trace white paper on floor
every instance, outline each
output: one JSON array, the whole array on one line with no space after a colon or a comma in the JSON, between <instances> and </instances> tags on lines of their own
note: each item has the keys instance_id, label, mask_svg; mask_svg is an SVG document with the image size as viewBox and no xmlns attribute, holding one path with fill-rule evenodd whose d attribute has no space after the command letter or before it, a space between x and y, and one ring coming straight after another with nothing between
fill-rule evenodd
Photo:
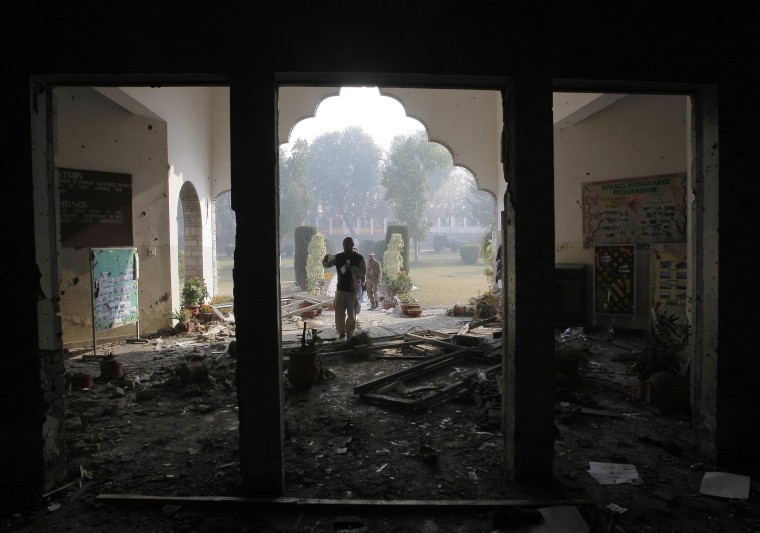
<instances>
[{"instance_id":1,"label":"white paper on floor","mask_svg":"<svg viewBox=\"0 0 760 533\"><path fill-rule=\"evenodd\" d=\"M599 462L589 462L589 468L588 472L601 484L620 484L631 483L640 479L635 466L630 464L603 463Z\"/></svg>"},{"instance_id":2,"label":"white paper on floor","mask_svg":"<svg viewBox=\"0 0 760 533\"><path fill-rule=\"evenodd\" d=\"M491 533L589 533L589 527L576 507L572 506L554 506L536 509L542 514L542 520L540 524L522 526L518 528L506 530L496 529Z\"/></svg>"},{"instance_id":3,"label":"white paper on floor","mask_svg":"<svg viewBox=\"0 0 760 533\"><path fill-rule=\"evenodd\" d=\"M747 499L749 495L750 481L750 476L739 475L721 472L705 472L700 489L700 493L713 496L737 499Z\"/></svg>"}]
</instances>

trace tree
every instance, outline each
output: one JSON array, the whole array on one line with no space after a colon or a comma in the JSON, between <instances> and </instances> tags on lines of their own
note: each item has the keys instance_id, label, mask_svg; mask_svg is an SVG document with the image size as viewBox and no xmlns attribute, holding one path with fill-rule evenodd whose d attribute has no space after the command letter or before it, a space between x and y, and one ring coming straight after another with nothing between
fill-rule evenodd
<instances>
[{"instance_id":1,"label":"tree","mask_svg":"<svg viewBox=\"0 0 760 533\"><path fill-rule=\"evenodd\" d=\"M234 249L236 222L235 215L231 208L231 195L229 190L217 196L214 202L215 214L215 225L217 253L229 249Z\"/></svg>"},{"instance_id":2,"label":"tree","mask_svg":"<svg viewBox=\"0 0 760 533\"><path fill-rule=\"evenodd\" d=\"M428 206L428 193L430 189L429 177L439 170L451 165L451 157L443 146L428 141L424 131L417 134L398 136L393 139L389 153L381 174L381 181L384 191L384 198L390 205L396 221L409 226L411 236L414 241L415 260L418 260L419 243L428 233L430 226L424 216Z\"/></svg>"},{"instance_id":3,"label":"tree","mask_svg":"<svg viewBox=\"0 0 760 533\"><path fill-rule=\"evenodd\" d=\"M466 198L468 206L469 216L478 226L483 227L493 226L495 219L496 203L494 197L486 191L472 189Z\"/></svg>"},{"instance_id":4,"label":"tree","mask_svg":"<svg viewBox=\"0 0 760 533\"><path fill-rule=\"evenodd\" d=\"M379 177L379 168L382 154L382 150L370 135L357 126L351 126L342 131L331 132L318 136L311 145L310 177L312 193L317 200L317 215L342 220L352 234L357 232L356 223L357 219L370 217L377 208Z\"/></svg>"},{"instance_id":5,"label":"tree","mask_svg":"<svg viewBox=\"0 0 760 533\"><path fill-rule=\"evenodd\" d=\"M464 211L465 199L470 191L475 188L474 179L468 171L461 167L451 167L443 176L437 188L433 187L430 208L430 212L441 218L460 217L465 215Z\"/></svg>"},{"instance_id":6,"label":"tree","mask_svg":"<svg viewBox=\"0 0 760 533\"><path fill-rule=\"evenodd\" d=\"M295 228L303 223L306 216L315 200L309 191L309 166L310 156L308 142L302 139L297 139L294 144L289 155L282 147L279 153L280 229L280 236L290 236L294 234Z\"/></svg>"}]
</instances>

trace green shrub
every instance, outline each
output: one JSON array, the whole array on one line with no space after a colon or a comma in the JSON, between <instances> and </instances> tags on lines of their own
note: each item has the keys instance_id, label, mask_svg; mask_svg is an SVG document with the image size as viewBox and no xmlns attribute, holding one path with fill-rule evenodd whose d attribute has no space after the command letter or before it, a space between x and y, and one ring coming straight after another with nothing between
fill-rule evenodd
<instances>
[{"instance_id":1,"label":"green shrub","mask_svg":"<svg viewBox=\"0 0 760 533\"><path fill-rule=\"evenodd\" d=\"M402 251L404 247L402 236L398 233L391 235L387 248L382 257L382 280L388 287L398 273L403 271L403 258Z\"/></svg>"},{"instance_id":2,"label":"green shrub","mask_svg":"<svg viewBox=\"0 0 760 533\"><path fill-rule=\"evenodd\" d=\"M201 277L193 277L186 280L181 293L181 302L183 307L188 307L194 305L199 305L205 302L205 300L209 298L209 294L204 279Z\"/></svg>"},{"instance_id":3,"label":"green shrub","mask_svg":"<svg viewBox=\"0 0 760 533\"><path fill-rule=\"evenodd\" d=\"M374 251L377 259L382 261L382 259L387 248L387 244L384 238L375 243Z\"/></svg>"},{"instance_id":4,"label":"green shrub","mask_svg":"<svg viewBox=\"0 0 760 533\"><path fill-rule=\"evenodd\" d=\"M392 294L397 295L405 293L409 291L413 288L413 282L407 273L400 271L390 278L386 284Z\"/></svg>"},{"instance_id":5,"label":"green shrub","mask_svg":"<svg viewBox=\"0 0 760 533\"><path fill-rule=\"evenodd\" d=\"M408 225L388 225L386 229L386 238L385 236L386 248L393 234L400 234L403 240L402 259L402 267L400 269L408 273L410 269L409 253L410 247L410 231Z\"/></svg>"},{"instance_id":6,"label":"green shrub","mask_svg":"<svg viewBox=\"0 0 760 533\"><path fill-rule=\"evenodd\" d=\"M306 265L308 254L308 245L312 238L317 232L317 226L299 226L295 228L294 235L294 271L296 283L300 289L304 291L308 289L308 282Z\"/></svg>"},{"instance_id":7,"label":"green shrub","mask_svg":"<svg viewBox=\"0 0 760 533\"><path fill-rule=\"evenodd\" d=\"M480 245L476 244L468 244L460 246L459 250L461 259L463 263L468 264L476 264L479 258L480 254Z\"/></svg>"},{"instance_id":8,"label":"green shrub","mask_svg":"<svg viewBox=\"0 0 760 533\"><path fill-rule=\"evenodd\" d=\"M307 291L314 296L318 294L324 282L324 268L322 265L322 261L326 253L325 237L320 233L316 233L311 239L308 246L306 269L307 275Z\"/></svg>"}]
</instances>

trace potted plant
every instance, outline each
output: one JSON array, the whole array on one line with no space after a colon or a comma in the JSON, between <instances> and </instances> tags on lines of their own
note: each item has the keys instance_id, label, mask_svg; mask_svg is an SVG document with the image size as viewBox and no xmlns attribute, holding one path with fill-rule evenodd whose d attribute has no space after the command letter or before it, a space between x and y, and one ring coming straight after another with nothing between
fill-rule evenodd
<instances>
[{"instance_id":1,"label":"potted plant","mask_svg":"<svg viewBox=\"0 0 760 533\"><path fill-rule=\"evenodd\" d=\"M386 281L386 285L392 296L396 296L410 291L413 287L413 282L409 275L405 271L400 271Z\"/></svg>"},{"instance_id":2,"label":"potted plant","mask_svg":"<svg viewBox=\"0 0 760 533\"><path fill-rule=\"evenodd\" d=\"M680 376L684 359L684 354L689 338L689 325L679 321L675 315L666 311L652 311L653 318L650 328L647 346L630 366L628 372L638 377L639 381L639 399L646 399L647 381L654 375L661 372L669 373L675 376Z\"/></svg>"},{"instance_id":3,"label":"potted plant","mask_svg":"<svg viewBox=\"0 0 760 533\"><path fill-rule=\"evenodd\" d=\"M297 391L303 391L309 390L319 377L320 369L320 364L319 355L324 340L321 336L322 331L317 329L323 325L322 321L312 320L304 322L300 346L290 352L287 373L287 378Z\"/></svg>"},{"instance_id":4,"label":"potted plant","mask_svg":"<svg viewBox=\"0 0 760 533\"><path fill-rule=\"evenodd\" d=\"M419 300L407 292L402 294L398 295L398 298L402 314L403 313L409 315L409 311L412 309L419 309L419 313L421 313L421 306Z\"/></svg>"},{"instance_id":5,"label":"potted plant","mask_svg":"<svg viewBox=\"0 0 760 533\"><path fill-rule=\"evenodd\" d=\"M203 322L209 322L214 319L215 314L213 309L211 305L207 303L204 303L200 305L198 317Z\"/></svg>"},{"instance_id":6,"label":"potted plant","mask_svg":"<svg viewBox=\"0 0 760 533\"><path fill-rule=\"evenodd\" d=\"M204 303L209 298L209 294L205 282L203 278L197 276L186 279L181 294L181 300L183 307L191 308L194 314L198 314L200 305Z\"/></svg>"},{"instance_id":7,"label":"potted plant","mask_svg":"<svg viewBox=\"0 0 760 533\"><path fill-rule=\"evenodd\" d=\"M186 308L175 309L172 313L172 319L177 320L177 324L174 326L175 332L189 332L193 330L194 323L192 320L192 314L190 310Z\"/></svg>"}]
</instances>

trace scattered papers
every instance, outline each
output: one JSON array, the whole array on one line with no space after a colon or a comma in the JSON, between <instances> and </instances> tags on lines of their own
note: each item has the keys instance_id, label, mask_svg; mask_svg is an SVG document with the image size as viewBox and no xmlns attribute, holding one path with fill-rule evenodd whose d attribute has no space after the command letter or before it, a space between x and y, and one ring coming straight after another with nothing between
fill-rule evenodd
<instances>
[{"instance_id":1,"label":"scattered papers","mask_svg":"<svg viewBox=\"0 0 760 533\"><path fill-rule=\"evenodd\" d=\"M735 499L747 499L749 496L750 482L750 477L746 476L720 472L705 472L700 489L700 493L707 495Z\"/></svg>"},{"instance_id":2,"label":"scattered papers","mask_svg":"<svg viewBox=\"0 0 760 533\"><path fill-rule=\"evenodd\" d=\"M635 483L640 479L635 466L630 464L603 463L599 462L589 462L589 474L597 480L601 484L622 484Z\"/></svg>"}]
</instances>

